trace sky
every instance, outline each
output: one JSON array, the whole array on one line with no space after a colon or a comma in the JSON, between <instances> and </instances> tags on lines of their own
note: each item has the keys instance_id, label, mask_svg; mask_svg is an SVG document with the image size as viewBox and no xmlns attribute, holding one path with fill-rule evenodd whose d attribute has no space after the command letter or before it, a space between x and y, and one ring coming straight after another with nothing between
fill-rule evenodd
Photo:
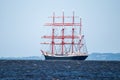
<instances>
[{"instance_id":1,"label":"sky","mask_svg":"<svg viewBox=\"0 0 120 80\"><path fill-rule=\"evenodd\" d=\"M44 26L44 23L49 22L48 16L51 16L54 11L57 15L61 15L63 10L66 16L67 15L72 15L73 10L74 11L76 12L74 13L82 18L83 30L85 37L87 47L88 51L89 54L94 52L109 53L119 53L120 51L120 0L0 0L0 57L7 57L36 56L40 56L41 54L40 50L42 49L42 45L40 45L40 42L43 41L41 38L42 35L47 34L50 30Z\"/></svg>"}]
</instances>

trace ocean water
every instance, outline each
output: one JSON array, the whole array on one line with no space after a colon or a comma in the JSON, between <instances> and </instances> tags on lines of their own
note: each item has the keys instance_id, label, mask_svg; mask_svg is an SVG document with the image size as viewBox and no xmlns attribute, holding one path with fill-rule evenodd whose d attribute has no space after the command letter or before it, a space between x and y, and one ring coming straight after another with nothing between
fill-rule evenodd
<instances>
[{"instance_id":1,"label":"ocean water","mask_svg":"<svg viewBox=\"0 0 120 80\"><path fill-rule=\"evenodd\" d=\"M82 61L75 61L71 60L65 61L61 61L55 60L51 61L45 60L47 61L33 60L0 60L0 80L120 80L120 61L86 61L88 60Z\"/></svg>"}]
</instances>

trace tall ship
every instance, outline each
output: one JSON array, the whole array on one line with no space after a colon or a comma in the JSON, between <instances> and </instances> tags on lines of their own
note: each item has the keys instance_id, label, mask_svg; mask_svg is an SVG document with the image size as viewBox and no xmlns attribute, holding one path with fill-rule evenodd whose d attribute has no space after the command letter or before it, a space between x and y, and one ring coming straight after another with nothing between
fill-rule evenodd
<instances>
[{"instance_id":1,"label":"tall ship","mask_svg":"<svg viewBox=\"0 0 120 80\"><path fill-rule=\"evenodd\" d=\"M54 11L53 14L53 15L49 17L52 21L49 23L45 23L45 27L46 26L50 27L50 30L45 30L47 31L49 35L45 35L40 38L44 38L45 41L47 38L47 42L43 42L40 44L43 44L48 47L42 47L46 50L41 50L41 52L45 57L46 60L85 60L88 56L88 54L85 42L84 36L82 30L82 22L80 17L74 15L75 13L73 12L72 16L65 16L64 13L64 11L61 16L57 16L56 16ZM50 34L49 32L50 31Z\"/></svg>"}]
</instances>

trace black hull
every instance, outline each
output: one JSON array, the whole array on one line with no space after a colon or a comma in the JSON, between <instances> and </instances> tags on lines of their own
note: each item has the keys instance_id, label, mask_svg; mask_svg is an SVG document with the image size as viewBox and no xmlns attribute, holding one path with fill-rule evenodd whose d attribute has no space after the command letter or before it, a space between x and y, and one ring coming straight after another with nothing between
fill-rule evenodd
<instances>
[{"instance_id":1,"label":"black hull","mask_svg":"<svg viewBox=\"0 0 120 80\"><path fill-rule=\"evenodd\" d=\"M84 60L89 56L85 55L87 56L72 56L66 57L62 57L50 56L44 55L46 60Z\"/></svg>"}]
</instances>

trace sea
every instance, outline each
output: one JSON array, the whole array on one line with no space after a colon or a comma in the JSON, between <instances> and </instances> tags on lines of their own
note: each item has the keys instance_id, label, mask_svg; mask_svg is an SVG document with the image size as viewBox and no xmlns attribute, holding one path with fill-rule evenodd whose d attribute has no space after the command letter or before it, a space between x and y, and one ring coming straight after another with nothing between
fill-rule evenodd
<instances>
[{"instance_id":1,"label":"sea","mask_svg":"<svg viewBox=\"0 0 120 80\"><path fill-rule=\"evenodd\" d=\"M65 60L59 61L61 60L0 60L0 80L120 80L120 61L103 61L87 60L83 61L77 60Z\"/></svg>"}]
</instances>

